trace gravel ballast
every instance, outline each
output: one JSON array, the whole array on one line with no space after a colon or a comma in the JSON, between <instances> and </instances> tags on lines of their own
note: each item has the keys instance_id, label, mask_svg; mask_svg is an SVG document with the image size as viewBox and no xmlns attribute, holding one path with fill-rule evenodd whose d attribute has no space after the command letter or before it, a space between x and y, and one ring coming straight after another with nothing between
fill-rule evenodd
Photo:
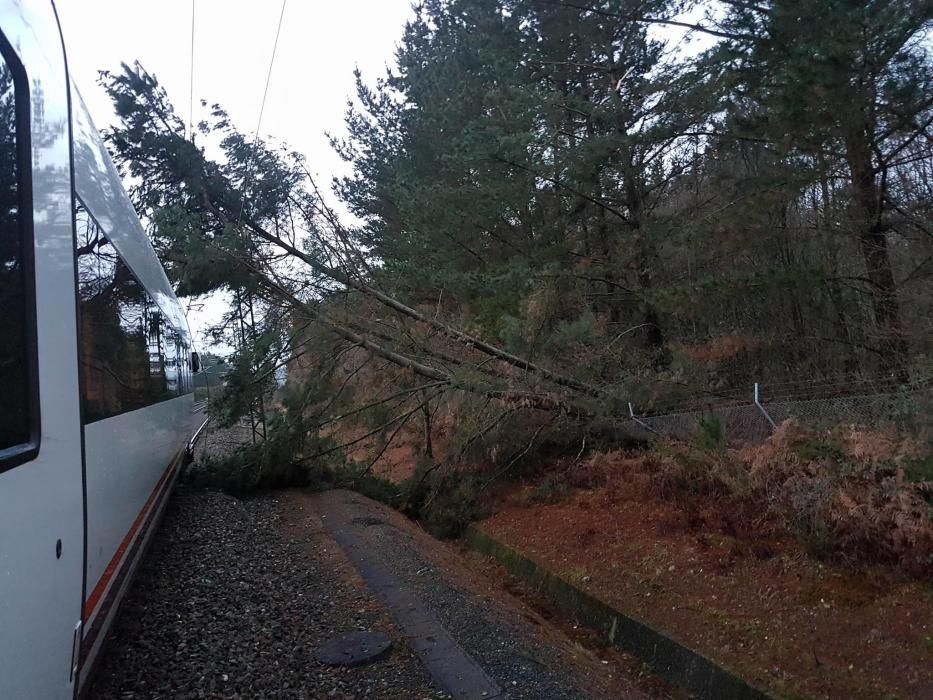
<instances>
[{"instance_id":1,"label":"gravel ballast","mask_svg":"<svg viewBox=\"0 0 933 700\"><path fill-rule=\"evenodd\" d=\"M181 489L176 492L122 610L89 693L88 698L447 698L447 694L435 689L418 660L403 643L396 643L387 659L353 669L323 665L313 657L317 648L336 635L358 629L382 631L397 641L400 634L381 605L376 604L337 547L325 538L299 543L283 531L280 499L272 495L243 502L216 492Z\"/></svg>"},{"instance_id":2,"label":"gravel ballast","mask_svg":"<svg viewBox=\"0 0 933 700\"><path fill-rule=\"evenodd\" d=\"M450 548L432 538L415 524L391 509L353 492L329 491L312 497L313 508L323 514L326 528L354 527L355 534L371 551L391 553L383 562L406 587L426 604L455 641L481 665L502 689L502 698L513 700L565 700L606 696L597 691L582 662L587 652L564 641L552 628L550 640L542 636L543 621L534 619L518 601L485 595L489 582L478 578L460 564ZM610 693L612 698L642 698L646 695L631 682L617 677Z\"/></svg>"},{"instance_id":3,"label":"gravel ballast","mask_svg":"<svg viewBox=\"0 0 933 700\"><path fill-rule=\"evenodd\" d=\"M352 492L336 491L313 495L285 491L248 500L183 486L177 490L117 620L87 697L92 698L375 698L421 700L451 697L436 683L410 648L425 641L407 637L379 599L388 600L381 590L375 596L334 538L335 527L350 528L358 545L378 559L391 574L392 584L440 625L439 632L492 679L496 698L513 700L609 698L642 698L646 695L624 677L614 675L592 653L580 648L484 577L466 567L454 548L435 540L401 514ZM388 654L369 664L350 667L324 665L315 656L330 639L359 630L383 633L393 641ZM614 679L607 694L605 678Z\"/></svg>"}]
</instances>

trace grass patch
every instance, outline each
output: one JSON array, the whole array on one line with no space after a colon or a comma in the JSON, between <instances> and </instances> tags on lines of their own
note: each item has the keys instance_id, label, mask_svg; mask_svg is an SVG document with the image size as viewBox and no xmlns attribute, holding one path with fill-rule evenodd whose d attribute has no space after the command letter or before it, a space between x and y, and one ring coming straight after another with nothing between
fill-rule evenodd
<instances>
[{"instance_id":1,"label":"grass patch","mask_svg":"<svg viewBox=\"0 0 933 700\"><path fill-rule=\"evenodd\" d=\"M701 449L712 451L721 451L725 446L725 431L721 420L717 416L704 416L699 419L699 429L696 436L696 442Z\"/></svg>"}]
</instances>

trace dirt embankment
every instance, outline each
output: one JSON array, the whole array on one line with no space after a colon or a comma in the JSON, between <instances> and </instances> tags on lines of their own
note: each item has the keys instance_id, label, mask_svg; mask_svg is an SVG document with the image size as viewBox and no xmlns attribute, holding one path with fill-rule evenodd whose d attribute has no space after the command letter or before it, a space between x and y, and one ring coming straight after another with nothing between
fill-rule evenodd
<instances>
[{"instance_id":1,"label":"dirt embankment","mask_svg":"<svg viewBox=\"0 0 933 700\"><path fill-rule=\"evenodd\" d=\"M481 494L492 514L481 528L626 613L636 616L759 683L788 696L933 698L933 464L926 445L877 430L849 427L819 434L788 422L763 444L732 448L663 443L641 452L600 451L560 456L531 452L520 466L522 476L497 483ZM386 443L384 434L358 443L351 456L358 462L372 463L371 472L400 484L426 459L424 426L414 419ZM441 406L433 415L431 442L435 462L454 452L465 431L455 407ZM456 467L489 475L510 459L511 446L486 460L462 461ZM515 429L522 446L529 437Z\"/></svg>"},{"instance_id":2,"label":"dirt embankment","mask_svg":"<svg viewBox=\"0 0 933 700\"><path fill-rule=\"evenodd\" d=\"M758 683L791 697L870 698L933 698L933 588L922 567L933 565L933 520L916 484L907 483L904 467L913 457L911 446L883 435L847 430L820 438L789 424L765 444L705 458L691 449L670 447L651 454L601 454L500 490L495 514L481 524L482 529L627 614L638 617ZM853 470L844 480L830 475Z\"/></svg>"}]
</instances>

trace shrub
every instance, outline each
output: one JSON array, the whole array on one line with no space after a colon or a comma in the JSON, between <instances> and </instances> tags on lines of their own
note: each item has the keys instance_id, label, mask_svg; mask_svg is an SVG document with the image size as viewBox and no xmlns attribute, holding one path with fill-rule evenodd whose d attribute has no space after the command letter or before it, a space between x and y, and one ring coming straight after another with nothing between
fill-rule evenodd
<instances>
[{"instance_id":1,"label":"shrub","mask_svg":"<svg viewBox=\"0 0 933 700\"><path fill-rule=\"evenodd\" d=\"M427 530L439 538L458 537L470 522L483 518L489 513L481 499L484 483L480 475L464 472L450 467L435 465L425 462L418 467L412 477L403 484L403 511L422 522Z\"/></svg>"},{"instance_id":2,"label":"shrub","mask_svg":"<svg viewBox=\"0 0 933 700\"><path fill-rule=\"evenodd\" d=\"M814 436L797 439L792 445L793 452L801 459L805 461L815 461L830 460L836 462L845 462L847 456L842 447L828 436Z\"/></svg>"},{"instance_id":3,"label":"shrub","mask_svg":"<svg viewBox=\"0 0 933 700\"><path fill-rule=\"evenodd\" d=\"M563 472L551 472L534 487L529 495L529 502L533 504L540 504L549 505L557 503L567 496L570 490L567 474Z\"/></svg>"},{"instance_id":4,"label":"shrub","mask_svg":"<svg viewBox=\"0 0 933 700\"><path fill-rule=\"evenodd\" d=\"M650 451L635 453L616 452L593 456L570 476L574 486L611 488L616 479L634 480L646 490L667 501L679 502L690 513L718 501L717 510L732 519L741 518L746 532L771 536L779 532L791 533L811 555L854 562L882 563L919 577L933 577L933 515L927 481L933 458L917 456L913 447L890 439L883 449L867 450L864 443L882 444L877 436L867 435L860 442L838 432L816 433L787 421L763 444L715 452L685 443L660 442Z\"/></svg>"},{"instance_id":5,"label":"shrub","mask_svg":"<svg viewBox=\"0 0 933 700\"><path fill-rule=\"evenodd\" d=\"M305 464L294 460L293 456L280 454L272 445L261 443L242 447L233 454L218 457L208 456L190 466L186 473L186 479L195 486L220 489L235 496L242 497L264 490L293 487L306 488L324 478L325 467L320 464Z\"/></svg>"},{"instance_id":6,"label":"shrub","mask_svg":"<svg viewBox=\"0 0 933 700\"><path fill-rule=\"evenodd\" d=\"M752 480L754 502L765 507L782 519L788 529L816 556L841 556L851 561L874 561L896 566L909 573L920 576L933 576L933 513L920 488L903 477L912 458L853 456L832 433L819 434L785 425L761 447L744 450Z\"/></svg>"},{"instance_id":7,"label":"shrub","mask_svg":"<svg viewBox=\"0 0 933 700\"><path fill-rule=\"evenodd\" d=\"M353 489L365 496L394 508L400 508L404 497L404 491L399 485L387 479L375 475L368 471L362 475L355 469L341 469L337 475L336 485Z\"/></svg>"},{"instance_id":8,"label":"shrub","mask_svg":"<svg viewBox=\"0 0 933 700\"><path fill-rule=\"evenodd\" d=\"M284 488L317 488L333 479L333 461L325 457L313 457L319 453L326 453L335 443L329 438L320 436L317 432L307 431L299 421L290 421L287 414L271 412L266 417L266 440L252 444L236 445L233 451L224 455L209 455L190 465L186 473L187 480L197 486L217 488L239 497L247 496L260 491Z\"/></svg>"}]
</instances>

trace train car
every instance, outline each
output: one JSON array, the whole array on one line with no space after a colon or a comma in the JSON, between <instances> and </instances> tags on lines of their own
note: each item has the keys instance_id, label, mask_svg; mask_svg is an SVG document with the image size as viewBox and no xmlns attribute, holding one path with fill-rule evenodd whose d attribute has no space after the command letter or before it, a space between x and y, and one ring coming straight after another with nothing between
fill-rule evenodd
<instances>
[{"instance_id":1,"label":"train car","mask_svg":"<svg viewBox=\"0 0 933 700\"><path fill-rule=\"evenodd\" d=\"M60 28L53 3L0 0L0 251L0 698L74 698L85 688L101 646L192 443L206 419L193 402L192 373L197 366L186 318L79 94L70 81Z\"/></svg>"}]
</instances>

